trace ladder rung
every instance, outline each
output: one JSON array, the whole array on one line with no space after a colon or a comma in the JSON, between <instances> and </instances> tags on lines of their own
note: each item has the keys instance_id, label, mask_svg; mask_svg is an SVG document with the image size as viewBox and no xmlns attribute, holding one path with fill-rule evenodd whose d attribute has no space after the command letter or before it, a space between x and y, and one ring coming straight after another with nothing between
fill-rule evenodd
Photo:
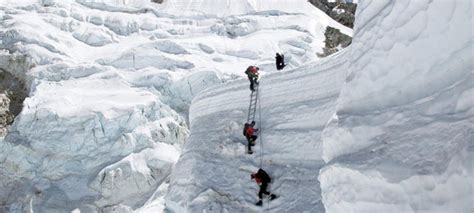
<instances>
[{"instance_id":1,"label":"ladder rung","mask_svg":"<svg viewBox=\"0 0 474 213\"><path fill-rule=\"evenodd\" d=\"M256 85L256 91L252 91L251 94L250 98L249 109L248 113L247 122L249 122L255 120L256 112L257 103L258 95L258 85Z\"/></svg>"}]
</instances>

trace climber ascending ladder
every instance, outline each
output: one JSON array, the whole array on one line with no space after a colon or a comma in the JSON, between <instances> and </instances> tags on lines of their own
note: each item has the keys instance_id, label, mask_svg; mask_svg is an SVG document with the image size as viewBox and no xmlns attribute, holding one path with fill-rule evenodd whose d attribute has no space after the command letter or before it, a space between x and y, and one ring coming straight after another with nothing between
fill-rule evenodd
<instances>
[{"instance_id":1,"label":"climber ascending ladder","mask_svg":"<svg viewBox=\"0 0 474 213\"><path fill-rule=\"evenodd\" d=\"M253 152L251 149L251 146L254 146L257 138L256 132L257 133L258 131L259 130L254 128L255 124L255 121L250 122L252 123L245 123L243 133L247 140L248 144L248 149L247 153L250 154L254 153Z\"/></svg>"},{"instance_id":2,"label":"climber ascending ladder","mask_svg":"<svg viewBox=\"0 0 474 213\"><path fill-rule=\"evenodd\" d=\"M250 89L251 91L255 91L254 85L258 85L258 80L259 74L258 72L259 68L255 66L250 66L246 69L245 73L247 76L250 82Z\"/></svg>"}]
</instances>

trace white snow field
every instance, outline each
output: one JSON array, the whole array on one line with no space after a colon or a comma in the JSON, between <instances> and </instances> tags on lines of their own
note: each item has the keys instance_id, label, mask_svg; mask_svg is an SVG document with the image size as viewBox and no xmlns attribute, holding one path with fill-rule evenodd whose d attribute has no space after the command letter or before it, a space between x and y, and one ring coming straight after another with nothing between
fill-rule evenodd
<instances>
[{"instance_id":1,"label":"white snow field","mask_svg":"<svg viewBox=\"0 0 474 213\"><path fill-rule=\"evenodd\" d=\"M145 0L111 0L91 1L27 0L23 1L3 0L0 4L0 68L25 81L29 92L22 111L0 143L0 212L326 212L473 212L474 113L472 0L358 1L353 43L350 47L326 59L318 60L315 53L322 51L325 27L330 25L349 35L353 32L338 24L304 0L230 1L206 0L170 0L159 6ZM252 155L247 154L242 129L246 120L250 93L248 81L242 78L244 69L251 64L262 67L257 124L261 131ZM281 196L272 202L265 199L262 207L256 207L258 187L249 176L261 166L273 177L269 190ZM282 72L275 72L273 58L276 51L285 53L290 65Z\"/></svg>"},{"instance_id":2,"label":"white snow field","mask_svg":"<svg viewBox=\"0 0 474 213\"><path fill-rule=\"evenodd\" d=\"M6 136L0 139L0 212L161 212L165 207L164 197L168 192L169 177L177 161L189 132L187 116L191 100L201 91L212 86L243 77L245 68L252 64L260 66L263 75L274 72L274 52L283 52L288 60L288 69L304 66L306 70L315 70L308 63L318 60L316 53L322 51L325 28L330 25L351 36L353 31L339 24L304 0L234 1L188 1L168 0L162 5L152 3L148 0L105 0L97 1L75 0L0 0L0 71L10 73L24 82L29 92L21 112L10 127ZM301 77L299 81L319 90L313 96L322 98L327 104L318 103L302 94L294 97L296 101L308 101L308 105L300 110L315 111L315 115L330 116L334 111L335 100L343 78L343 73L316 74L305 72L268 77L269 82L288 76ZM292 127L301 138L319 138L319 132L330 117L324 118L317 126L307 121L296 121L292 124L281 115L265 119L276 135L269 134L268 139L283 137L284 133L276 134L278 129ZM299 163L301 168L296 171L312 175L305 180L312 188L307 189L316 197L321 197L316 175L323 162L321 156L307 153L312 163ZM231 84L240 88L234 100L245 108L248 86L242 80ZM250 164L254 159L240 153L243 145L233 144L225 150L240 149L235 160L246 159ZM299 162L296 155L283 149L280 156ZM327 75L328 81L323 85L313 85L312 78L321 78ZM342 60L317 67L341 67L348 62ZM262 86L262 98L272 98L270 87ZM197 146L198 142L194 142L199 135L195 131L188 142L190 146ZM319 128L315 136L304 133L312 127ZM241 120L229 116L237 122L231 127L240 130ZM305 202L323 208L319 199ZM171 201L179 195L172 193L166 206L173 206ZM249 202L254 191L234 192L245 193ZM276 145L268 153L274 155L278 150ZM329 111L311 110L312 105ZM242 139L235 136L232 141L239 144ZM274 86L283 92L285 85ZM186 152L182 162L191 156ZM228 134L215 136L228 139ZM242 187L250 187L246 179ZM215 126L217 134L223 127ZM217 150L208 150L208 156ZM309 143L302 148L315 146ZM281 96L282 102L289 98ZM283 184L281 190L287 190Z\"/></svg>"},{"instance_id":3,"label":"white snow field","mask_svg":"<svg viewBox=\"0 0 474 213\"><path fill-rule=\"evenodd\" d=\"M472 1L455 0L449 1L361 1L358 8L350 59L350 69L337 104L337 110L323 132L323 158L328 164L321 170L319 178L321 185L323 201L327 212L474 212L473 176L474 148L473 128L474 124L473 34Z\"/></svg>"},{"instance_id":4,"label":"white snow field","mask_svg":"<svg viewBox=\"0 0 474 213\"><path fill-rule=\"evenodd\" d=\"M172 212L430 212L474 212L473 167L474 156L473 123L474 109L472 29L472 5L470 1L361 1L357 12L352 46L343 52L325 60L308 64L288 72L266 75L260 82L260 105L256 123L262 132L252 155L247 155L242 129L247 117L249 98L248 82L242 80L217 86L204 91L194 99L190 109L190 134L172 176L165 206ZM250 173L256 171L261 165L273 178L270 191L282 196L274 201L264 201L263 207L256 207L258 187L250 178Z\"/></svg>"}]
</instances>

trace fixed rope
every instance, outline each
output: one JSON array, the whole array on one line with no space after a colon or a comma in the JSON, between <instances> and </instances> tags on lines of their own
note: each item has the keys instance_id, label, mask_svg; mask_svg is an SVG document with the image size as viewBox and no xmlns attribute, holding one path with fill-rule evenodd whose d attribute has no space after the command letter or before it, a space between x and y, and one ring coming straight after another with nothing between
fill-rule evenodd
<instances>
[{"instance_id":1,"label":"fixed rope","mask_svg":"<svg viewBox=\"0 0 474 213\"><path fill-rule=\"evenodd\" d=\"M250 99L250 101L248 111L247 123L250 123L255 120L257 108L257 103L258 105L258 122L259 130L258 134L260 149L260 169L263 169L264 145L263 147L263 133L262 135L263 129L261 111L261 101L259 87L259 83L254 85L255 86L256 86L255 90L251 92ZM269 212L270 206L268 202L263 212Z\"/></svg>"},{"instance_id":2,"label":"fixed rope","mask_svg":"<svg viewBox=\"0 0 474 213\"><path fill-rule=\"evenodd\" d=\"M262 127L263 127L262 123L261 108L261 98L260 100L261 95L259 91L259 89L257 86L257 95L258 113L259 133L260 154L260 168L263 169L263 158L264 154L263 137L263 133L262 135L263 130ZM267 204L264 210L264 212L271 212L269 211L270 207L270 203L268 201Z\"/></svg>"},{"instance_id":3,"label":"fixed rope","mask_svg":"<svg viewBox=\"0 0 474 213\"><path fill-rule=\"evenodd\" d=\"M263 168L263 142L262 126L263 126L261 122L261 106L260 97L259 93L257 93L258 105L259 119L259 131L260 149L260 168L264 169ZM257 86L257 92L259 91L259 88Z\"/></svg>"}]
</instances>

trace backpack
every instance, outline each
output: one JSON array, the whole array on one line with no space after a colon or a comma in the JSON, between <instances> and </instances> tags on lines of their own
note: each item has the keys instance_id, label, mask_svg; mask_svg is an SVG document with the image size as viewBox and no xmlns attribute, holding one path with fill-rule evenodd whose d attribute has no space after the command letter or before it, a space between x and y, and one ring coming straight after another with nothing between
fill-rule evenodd
<instances>
[{"instance_id":1,"label":"backpack","mask_svg":"<svg viewBox=\"0 0 474 213\"><path fill-rule=\"evenodd\" d=\"M248 123L245 123L243 130L243 135L246 136L247 136L246 131L249 125Z\"/></svg>"},{"instance_id":2,"label":"backpack","mask_svg":"<svg viewBox=\"0 0 474 213\"><path fill-rule=\"evenodd\" d=\"M266 182L269 183L271 182L271 178L270 177L264 170L260 169L259 169L257 173L262 180L262 182Z\"/></svg>"},{"instance_id":3,"label":"backpack","mask_svg":"<svg viewBox=\"0 0 474 213\"><path fill-rule=\"evenodd\" d=\"M257 75L259 74L257 74L258 68L255 66L250 66L246 69L245 74L254 76Z\"/></svg>"},{"instance_id":4,"label":"backpack","mask_svg":"<svg viewBox=\"0 0 474 213\"><path fill-rule=\"evenodd\" d=\"M250 75L251 74L251 70L253 66L249 66L246 70L245 73L246 75Z\"/></svg>"}]
</instances>

